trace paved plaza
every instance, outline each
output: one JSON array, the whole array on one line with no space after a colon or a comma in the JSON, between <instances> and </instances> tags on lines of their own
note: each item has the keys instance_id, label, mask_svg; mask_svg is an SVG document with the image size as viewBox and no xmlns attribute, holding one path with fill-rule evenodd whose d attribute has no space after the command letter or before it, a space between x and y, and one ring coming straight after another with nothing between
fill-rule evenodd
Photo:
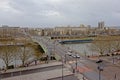
<instances>
[{"instance_id":1,"label":"paved plaza","mask_svg":"<svg viewBox=\"0 0 120 80\"><path fill-rule=\"evenodd\" d=\"M65 65L62 69L62 66L59 66L63 64L61 62L53 62L55 63L50 63L41 65L33 66L26 68L17 69L16 71L16 69L12 70L8 70L7 72L1 72L6 74L10 73L10 76L5 78L0 79L3 80L61 80L62 78L62 77L66 80L82 80L83 76L81 74L77 75L74 73L74 74L69 70L70 69L65 67ZM23 70L27 70L36 69L37 68L41 68L41 70L37 72L33 73L26 74L22 75L24 74L22 73L18 75L12 74L15 72L17 74L18 71ZM51 66L53 67L54 66L59 68L51 68ZM47 70L42 70L45 68ZM63 70L63 74L62 72ZM47 69L48 68L50 69Z\"/></svg>"}]
</instances>

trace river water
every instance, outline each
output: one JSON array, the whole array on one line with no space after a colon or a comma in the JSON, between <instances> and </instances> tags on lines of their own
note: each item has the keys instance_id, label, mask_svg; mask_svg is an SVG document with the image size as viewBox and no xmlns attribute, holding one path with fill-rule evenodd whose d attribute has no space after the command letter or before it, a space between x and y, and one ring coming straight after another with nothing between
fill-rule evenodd
<instances>
[{"instance_id":1,"label":"river water","mask_svg":"<svg viewBox=\"0 0 120 80\"><path fill-rule=\"evenodd\" d=\"M64 44L64 46L68 47L72 50L74 50L78 52L82 55L93 56L91 55L96 55L98 53L96 52L91 50L90 47L90 45L93 43L78 43L76 44Z\"/></svg>"},{"instance_id":2,"label":"river water","mask_svg":"<svg viewBox=\"0 0 120 80\"><path fill-rule=\"evenodd\" d=\"M19 64L19 66L23 63L19 60L16 60L12 62L11 61L10 65L18 66ZM1 58L0 61L0 68L4 68L5 64Z\"/></svg>"}]
</instances>

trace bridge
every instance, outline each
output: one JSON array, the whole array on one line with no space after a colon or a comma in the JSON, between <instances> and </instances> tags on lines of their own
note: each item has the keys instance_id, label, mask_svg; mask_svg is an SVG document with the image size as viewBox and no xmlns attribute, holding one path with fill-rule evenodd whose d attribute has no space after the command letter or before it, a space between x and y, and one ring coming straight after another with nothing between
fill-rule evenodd
<instances>
[{"instance_id":1,"label":"bridge","mask_svg":"<svg viewBox=\"0 0 120 80\"><path fill-rule=\"evenodd\" d=\"M40 44L44 51L44 50L46 55L48 55L49 58L50 59L50 57L52 54L54 49L54 44L51 44L51 41L49 39L45 39L45 37L35 37L36 36L32 37L32 38L34 42L37 42L38 44ZM51 44L51 45L50 44Z\"/></svg>"},{"instance_id":2,"label":"bridge","mask_svg":"<svg viewBox=\"0 0 120 80\"><path fill-rule=\"evenodd\" d=\"M46 50L48 50L46 45L44 44L43 43L43 39L34 37L32 37L32 39L35 43L36 42L41 45L41 46L47 55L48 51Z\"/></svg>"},{"instance_id":3,"label":"bridge","mask_svg":"<svg viewBox=\"0 0 120 80\"><path fill-rule=\"evenodd\" d=\"M57 60L61 60L61 56L64 56L65 56L69 49L68 48L63 46L60 44L58 44L60 43L54 40L50 40L49 38L45 37L34 37L36 36L32 37L33 41L34 41L40 44L41 46L44 50L46 55L48 55L49 59L50 59L50 58L53 54L55 56ZM73 60L73 58L69 58L69 60ZM64 57L64 58L65 58L66 57Z\"/></svg>"}]
</instances>

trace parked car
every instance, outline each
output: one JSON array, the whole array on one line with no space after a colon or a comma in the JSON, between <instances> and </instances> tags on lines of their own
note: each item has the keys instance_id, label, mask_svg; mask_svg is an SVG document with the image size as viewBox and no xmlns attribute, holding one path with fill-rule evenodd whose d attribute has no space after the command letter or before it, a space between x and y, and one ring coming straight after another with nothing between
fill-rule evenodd
<instances>
[{"instance_id":1,"label":"parked car","mask_svg":"<svg viewBox=\"0 0 120 80\"><path fill-rule=\"evenodd\" d=\"M102 63L104 61L100 59L97 61L95 62L97 63Z\"/></svg>"},{"instance_id":2,"label":"parked car","mask_svg":"<svg viewBox=\"0 0 120 80\"><path fill-rule=\"evenodd\" d=\"M72 57L76 58L76 57L73 53Z\"/></svg>"},{"instance_id":3,"label":"parked car","mask_svg":"<svg viewBox=\"0 0 120 80\"><path fill-rule=\"evenodd\" d=\"M72 55L72 57L76 58L80 58L80 57L77 53L76 55Z\"/></svg>"},{"instance_id":4,"label":"parked car","mask_svg":"<svg viewBox=\"0 0 120 80\"><path fill-rule=\"evenodd\" d=\"M68 52L72 53L72 50L68 50Z\"/></svg>"},{"instance_id":5,"label":"parked car","mask_svg":"<svg viewBox=\"0 0 120 80\"><path fill-rule=\"evenodd\" d=\"M70 56L72 56L72 53L68 52L66 54Z\"/></svg>"},{"instance_id":6,"label":"parked car","mask_svg":"<svg viewBox=\"0 0 120 80\"><path fill-rule=\"evenodd\" d=\"M76 56L77 58L81 58L80 57L77 53Z\"/></svg>"}]
</instances>

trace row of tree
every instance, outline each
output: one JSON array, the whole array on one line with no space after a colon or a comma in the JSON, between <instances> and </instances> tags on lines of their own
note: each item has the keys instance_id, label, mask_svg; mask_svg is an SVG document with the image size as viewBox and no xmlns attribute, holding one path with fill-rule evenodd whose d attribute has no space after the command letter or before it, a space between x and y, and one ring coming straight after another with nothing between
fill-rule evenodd
<instances>
[{"instance_id":1,"label":"row of tree","mask_svg":"<svg viewBox=\"0 0 120 80\"><path fill-rule=\"evenodd\" d=\"M36 43L27 42L22 45L4 45L0 46L0 60L1 58L4 62L7 69L8 69L9 65L16 60L21 60L22 64L21 66L25 66L25 62L26 64L29 60L29 59L33 58L37 58L37 59L41 57L43 55L44 51L41 47L41 46Z\"/></svg>"},{"instance_id":2,"label":"row of tree","mask_svg":"<svg viewBox=\"0 0 120 80\"><path fill-rule=\"evenodd\" d=\"M90 48L92 51L96 51L100 54L98 55L104 55L109 54L107 55L114 54L114 52L116 52L120 51L120 36L98 36L100 37L96 37L92 44L91 43Z\"/></svg>"}]
</instances>

